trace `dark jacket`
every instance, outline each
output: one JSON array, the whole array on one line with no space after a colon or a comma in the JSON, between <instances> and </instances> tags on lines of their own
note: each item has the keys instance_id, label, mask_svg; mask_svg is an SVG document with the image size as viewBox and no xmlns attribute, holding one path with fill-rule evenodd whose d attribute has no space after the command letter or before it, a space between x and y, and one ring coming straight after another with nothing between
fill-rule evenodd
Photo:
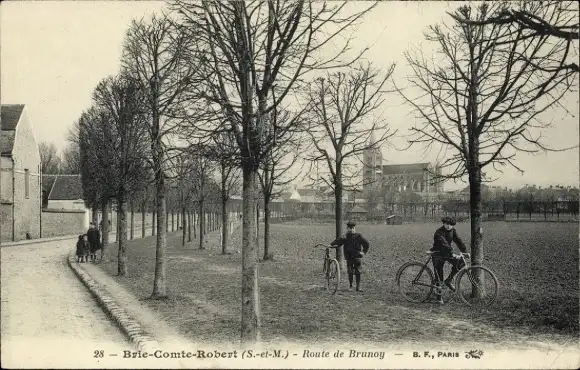
<instances>
[{"instance_id":1,"label":"dark jacket","mask_svg":"<svg viewBox=\"0 0 580 370\"><path fill-rule=\"evenodd\" d=\"M453 254L453 249L451 244L453 241L457 245L461 252L466 253L467 251L466 247L462 240L459 237L454 227L450 230L446 230L444 226L442 226L436 230L434 236L434 243L431 251L438 252L439 255L444 258L451 258Z\"/></svg>"},{"instance_id":2,"label":"dark jacket","mask_svg":"<svg viewBox=\"0 0 580 370\"><path fill-rule=\"evenodd\" d=\"M79 256L84 256L89 254L89 246L88 242L86 242L81 238L78 239L76 246L76 255Z\"/></svg>"},{"instance_id":3,"label":"dark jacket","mask_svg":"<svg viewBox=\"0 0 580 370\"><path fill-rule=\"evenodd\" d=\"M369 249L369 243L361 234L357 233L348 233L344 236L340 237L331 243L332 246L343 246L344 250L344 254L346 259L353 259L362 257L361 252L367 253Z\"/></svg>"},{"instance_id":4,"label":"dark jacket","mask_svg":"<svg viewBox=\"0 0 580 370\"><path fill-rule=\"evenodd\" d=\"M87 235L91 250L93 252L100 249L101 247L101 238L99 230L95 228L91 228L87 231Z\"/></svg>"}]
</instances>

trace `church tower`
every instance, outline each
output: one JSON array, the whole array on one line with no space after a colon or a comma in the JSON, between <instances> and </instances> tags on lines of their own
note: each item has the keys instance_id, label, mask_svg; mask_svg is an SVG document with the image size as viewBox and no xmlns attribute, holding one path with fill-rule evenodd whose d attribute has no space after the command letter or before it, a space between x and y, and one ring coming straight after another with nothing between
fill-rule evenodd
<instances>
[{"instance_id":1,"label":"church tower","mask_svg":"<svg viewBox=\"0 0 580 370\"><path fill-rule=\"evenodd\" d=\"M377 144L375 133L372 131L368 147L368 148L363 151L363 193L367 194L369 190L380 188L382 181L382 177L383 161L381 149Z\"/></svg>"}]
</instances>

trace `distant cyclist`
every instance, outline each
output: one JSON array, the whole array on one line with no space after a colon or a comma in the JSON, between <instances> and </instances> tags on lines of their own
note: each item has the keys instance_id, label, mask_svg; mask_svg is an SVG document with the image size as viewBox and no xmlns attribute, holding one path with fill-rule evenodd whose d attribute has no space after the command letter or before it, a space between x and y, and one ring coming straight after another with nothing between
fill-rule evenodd
<instances>
[{"instance_id":1,"label":"distant cyclist","mask_svg":"<svg viewBox=\"0 0 580 370\"><path fill-rule=\"evenodd\" d=\"M453 279L460 269L464 267L464 262L460 259L454 257L453 254L452 242L455 243L462 253L467 253L467 249L465 245L458 235L454 227L456 225L456 221L451 217L444 217L442 220L443 225L434 232L434 243L431 249L434 253L432 259L433 266L436 274L438 285L443 280L444 266L446 262L450 263L452 266L452 271L444 282L452 291L456 291L452 283ZM439 291L436 297L438 303L443 304L443 300Z\"/></svg>"},{"instance_id":2,"label":"distant cyclist","mask_svg":"<svg viewBox=\"0 0 580 370\"><path fill-rule=\"evenodd\" d=\"M332 246L343 246L345 259L347 264L347 271L351 290L353 286L353 275L356 276L356 291L362 292L360 287L362 270L362 261L363 255L367 253L369 249L369 242L360 234L355 232L356 223L350 220L347 224L347 231L345 236L340 237L331 243Z\"/></svg>"}]
</instances>

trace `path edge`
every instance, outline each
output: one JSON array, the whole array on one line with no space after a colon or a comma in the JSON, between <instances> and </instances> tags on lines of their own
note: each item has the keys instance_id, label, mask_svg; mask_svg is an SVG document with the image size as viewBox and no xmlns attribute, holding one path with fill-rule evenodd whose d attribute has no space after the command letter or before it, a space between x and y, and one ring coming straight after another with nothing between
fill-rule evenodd
<instances>
[{"instance_id":1,"label":"path edge","mask_svg":"<svg viewBox=\"0 0 580 370\"><path fill-rule=\"evenodd\" d=\"M151 353L159 349L159 344L150 334L143 330L142 325L129 315L127 313L93 277L83 268L81 264L77 263L74 254L72 253L66 255L67 263L77 277L90 292L92 296L96 299L98 304L109 317L123 333L135 346L139 351Z\"/></svg>"}]
</instances>

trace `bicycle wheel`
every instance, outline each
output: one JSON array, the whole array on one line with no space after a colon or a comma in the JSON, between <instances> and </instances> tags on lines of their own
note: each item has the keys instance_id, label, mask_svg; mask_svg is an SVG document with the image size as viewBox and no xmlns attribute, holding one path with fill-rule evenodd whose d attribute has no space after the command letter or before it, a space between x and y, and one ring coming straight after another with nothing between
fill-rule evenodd
<instances>
[{"instance_id":1,"label":"bicycle wheel","mask_svg":"<svg viewBox=\"0 0 580 370\"><path fill-rule=\"evenodd\" d=\"M475 308L480 308L489 306L496 300L499 288L499 284L493 272L489 269L483 266L471 266L461 271L460 272L457 277L457 294L464 303L469 306Z\"/></svg>"},{"instance_id":2,"label":"bicycle wheel","mask_svg":"<svg viewBox=\"0 0 580 370\"><path fill-rule=\"evenodd\" d=\"M422 263L416 262L410 262L405 264L397 271L396 280L399 292L408 302L419 303L426 301L432 295L433 289L434 275L430 268Z\"/></svg>"},{"instance_id":3,"label":"bicycle wheel","mask_svg":"<svg viewBox=\"0 0 580 370\"><path fill-rule=\"evenodd\" d=\"M340 270L338 262L336 259L330 259L328 266L328 270L326 274L327 289L333 296L338 288L340 281Z\"/></svg>"}]
</instances>

